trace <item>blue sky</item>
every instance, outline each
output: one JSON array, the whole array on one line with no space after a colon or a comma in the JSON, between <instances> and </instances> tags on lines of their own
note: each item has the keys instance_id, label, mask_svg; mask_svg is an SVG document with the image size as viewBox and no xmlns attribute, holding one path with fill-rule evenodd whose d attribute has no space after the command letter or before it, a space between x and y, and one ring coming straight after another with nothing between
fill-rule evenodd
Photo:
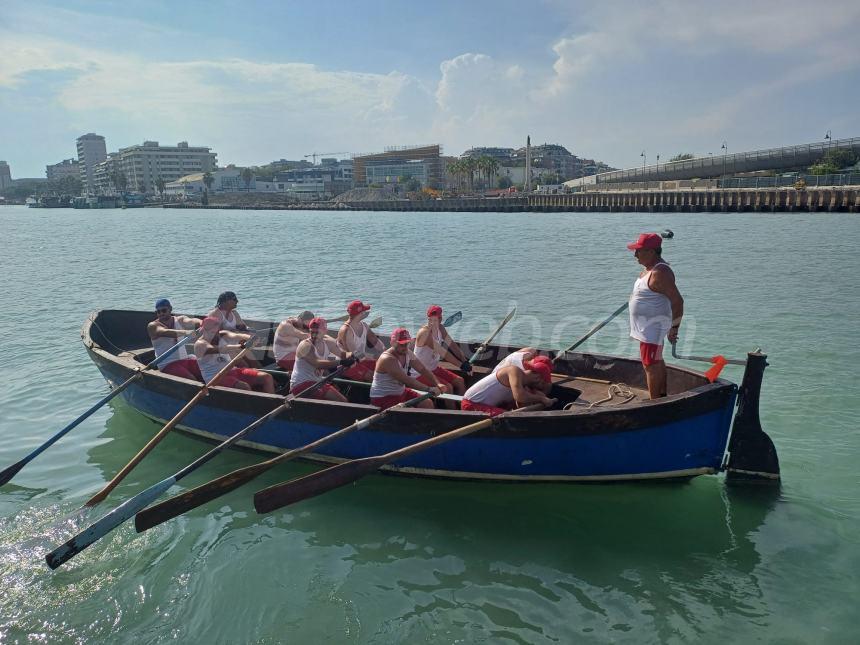
<instances>
[{"instance_id":1,"label":"blue sky","mask_svg":"<svg viewBox=\"0 0 860 645\"><path fill-rule=\"evenodd\" d=\"M393 145L439 142L450 155L475 145L521 146L529 133L534 142L559 142L574 153L624 167L640 164L643 149L651 161L680 152L718 153L723 140L734 151L821 140L828 129L838 138L860 136L860 2L849 0L759 2L726 0L719 3L676 0L577 2L546 1L328 2L53 2L0 0L0 158L9 161L14 177L44 176L44 166L75 155L74 138L92 130L106 136L109 151L148 139L212 146L222 164L257 164L319 152L369 152Z\"/></svg>"}]
</instances>

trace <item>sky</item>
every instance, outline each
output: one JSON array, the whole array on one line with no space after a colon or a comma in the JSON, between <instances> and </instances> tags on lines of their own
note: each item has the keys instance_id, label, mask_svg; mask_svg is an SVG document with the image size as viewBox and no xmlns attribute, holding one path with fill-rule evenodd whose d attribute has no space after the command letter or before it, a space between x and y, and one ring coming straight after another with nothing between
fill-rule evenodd
<instances>
[{"instance_id":1,"label":"sky","mask_svg":"<svg viewBox=\"0 0 860 645\"><path fill-rule=\"evenodd\" d=\"M218 0L173 2L0 0L0 158L9 162L14 178L45 176L45 166L76 155L75 138L90 131L106 136L108 152L146 140L211 146L221 164L260 165L279 158L298 159L315 152L348 154L380 151L389 146L440 143L445 154L456 155L473 146L521 147L529 134L533 143L558 143L581 157L598 159L616 167L630 167L679 153L719 154L724 141L729 153L823 140L829 130L834 139L860 136L860 0L711 1L443 0L427 3L404 0L239 2Z\"/></svg>"}]
</instances>

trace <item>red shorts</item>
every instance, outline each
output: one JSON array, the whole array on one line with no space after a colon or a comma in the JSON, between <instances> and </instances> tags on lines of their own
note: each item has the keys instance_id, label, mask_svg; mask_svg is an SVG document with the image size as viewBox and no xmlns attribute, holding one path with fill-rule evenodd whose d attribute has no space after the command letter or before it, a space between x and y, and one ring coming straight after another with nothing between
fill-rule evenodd
<instances>
[{"instance_id":1,"label":"red shorts","mask_svg":"<svg viewBox=\"0 0 860 645\"><path fill-rule=\"evenodd\" d=\"M464 398L461 402L461 409L464 411L476 411L485 413L492 417L498 416L498 415L509 410L499 407L491 406L470 401Z\"/></svg>"},{"instance_id":2,"label":"red shorts","mask_svg":"<svg viewBox=\"0 0 860 645\"><path fill-rule=\"evenodd\" d=\"M460 378L457 374L438 365L432 372L440 382L450 384L457 378ZM428 386L434 386L437 384L427 379L422 375L418 379L418 380Z\"/></svg>"},{"instance_id":3,"label":"red shorts","mask_svg":"<svg viewBox=\"0 0 860 645\"><path fill-rule=\"evenodd\" d=\"M355 363L342 373L342 377L355 380L370 382L372 381L376 363L375 359L364 359Z\"/></svg>"},{"instance_id":4,"label":"red shorts","mask_svg":"<svg viewBox=\"0 0 860 645\"><path fill-rule=\"evenodd\" d=\"M327 393L331 391L340 393L336 387L329 383L325 383L305 398L318 399L324 399ZM317 381L305 381L290 389L290 394L297 395L304 391L314 384Z\"/></svg>"},{"instance_id":5,"label":"red shorts","mask_svg":"<svg viewBox=\"0 0 860 645\"><path fill-rule=\"evenodd\" d=\"M217 385L230 388L235 386L236 382L241 381L246 383L250 386L255 385L260 374L258 370L250 368L233 368L221 378Z\"/></svg>"},{"instance_id":6,"label":"red shorts","mask_svg":"<svg viewBox=\"0 0 860 645\"><path fill-rule=\"evenodd\" d=\"M197 361L193 358L174 360L159 370L163 373L192 380L197 380L202 382L203 380Z\"/></svg>"},{"instance_id":7,"label":"red shorts","mask_svg":"<svg viewBox=\"0 0 860 645\"><path fill-rule=\"evenodd\" d=\"M663 345L641 342L640 340L640 353L643 366L650 366L658 362L662 362L663 360L662 355Z\"/></svg>"},{"instance_id":8,"label":"red shorts","mask_svg":"<svg viewBox=\"0 0 860 645\"><path fill-rule=\"evenodd\" d=\"M381 397L375 397L370 399L371 403L372 404L384 410L400 403L405 402L420 395L410 388L405 388L404 392L400 395L392 395Z\"/></svg>"},{"instance_id":9,"label":"red shorts","mask_svg":"<svg viewBox=\"0 0 860 645\"><path fill-rule=\"evenodd\" d=\"M295 361L295 356L291 357L286 357L282 358L277 361L277 365L283 369L290 372L294 369Z\"/></svg>"}]
</instances>

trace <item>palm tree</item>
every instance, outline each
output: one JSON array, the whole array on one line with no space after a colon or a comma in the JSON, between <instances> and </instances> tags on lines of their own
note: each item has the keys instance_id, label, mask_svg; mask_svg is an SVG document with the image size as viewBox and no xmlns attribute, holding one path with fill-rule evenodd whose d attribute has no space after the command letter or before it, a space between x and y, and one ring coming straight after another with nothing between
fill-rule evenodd
<instances>
[{"instance_id":1,"label":"palm tree","mask_svg":"<svg viewBox=\"0 0 860 645\"><path fill-rule=\"evenodd\" d=\"M469 190L474 190L474 176L477 169L477 162L473 157L468 157L461 160L463 167L463 173L468 179Z\"/></svg>"},{"instance_id":2,"label":"palm tree","mask_svg":"<svg viewBox=\"0 0 860 645\"><path fill-rule=\"evenodd\" d=\"M254 176L254 174L251 169L246 167L241 172L241 176L246 186L246 190L250 191L250 183Z\"/></svg>"},{"instance_id":3,"label":"palm tree","mask_svg":"<svg viewBox=\"0 0 860 645\"><path fill-rule=\"evenodd\" d=\"M207 194L211 188L211 187L214 182L214 178L210 171L203 174L202 180L206 188Z\"/></svg>"},{"instance_id":4,"label":"palm tree","mask_svg":"<svg viewBox=\"0 0 860 645\"><path fill-rule=\"evenodd\" d=\"M166 184L163 178L160 176L156 179L155 184L156 188L163 201L163 196Z\"/></svg>"},{"instance_id":5,"label":"palm tree","mask_svg":"<svg viewBox=\"0 0 860 645\"><path fill-rule=\"evenodd\" d=\"M492 186L492 179L496 174L500 165L499 161L496 158L487 156L486 159L486 168L488 184L488 187Z\"/></svg>"}]
</instances>

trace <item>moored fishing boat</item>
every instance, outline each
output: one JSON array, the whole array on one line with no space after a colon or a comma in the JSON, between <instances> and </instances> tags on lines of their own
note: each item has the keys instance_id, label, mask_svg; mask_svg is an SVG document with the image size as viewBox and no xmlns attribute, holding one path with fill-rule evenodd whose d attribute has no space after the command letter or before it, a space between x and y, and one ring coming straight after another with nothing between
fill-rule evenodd
<instances>
[{"instance_id":1,"label":"moored fishing boat","mask_svg":"<svg viewBox=\"0 0 860 645\"><path fill-rule=\"evenodd\" d=\"M512 481L606 481L683 478L726 471L732 478L777 480L780 474L775 449L758 422L758 397L766 358L759 353L750 354L738 402L739 386L721 378L711 382L698 372L669 365L668 396L656 401L648 401L640 361L616 356L569 352L554 363L558 374L575 377L552 390L561 408L506 417L488 429L415 454L384 467L391 473L457 479ZM298 398L274 420L237 443L241 446L275 454L298 448L379 411L369 403L367 386L348 384L342 387L350 402L344 403ZM481 413L453 410L397 409L374 426L334 440L319 451L303 456L312 461L332 463L386 453L485 418ZM149 312L105 310L94 313L83 326L82 337L90 357L111 385L122 383L154 357L145 328L153 315ZM187 414L178 429L220 443L283 403L282 396L214 387L206 398ZM200 383L148 370L121 394L131 407L162 423L176 414L200 389ZM484 374L516 347L491 344L476 362L476 377ZM274 325L268 322L246 321L271 347ZM467 354L477 349L477 343L460 344ZM264 364L272 360L270 349L265 349Z\"/></svg>"}]
</instances>

